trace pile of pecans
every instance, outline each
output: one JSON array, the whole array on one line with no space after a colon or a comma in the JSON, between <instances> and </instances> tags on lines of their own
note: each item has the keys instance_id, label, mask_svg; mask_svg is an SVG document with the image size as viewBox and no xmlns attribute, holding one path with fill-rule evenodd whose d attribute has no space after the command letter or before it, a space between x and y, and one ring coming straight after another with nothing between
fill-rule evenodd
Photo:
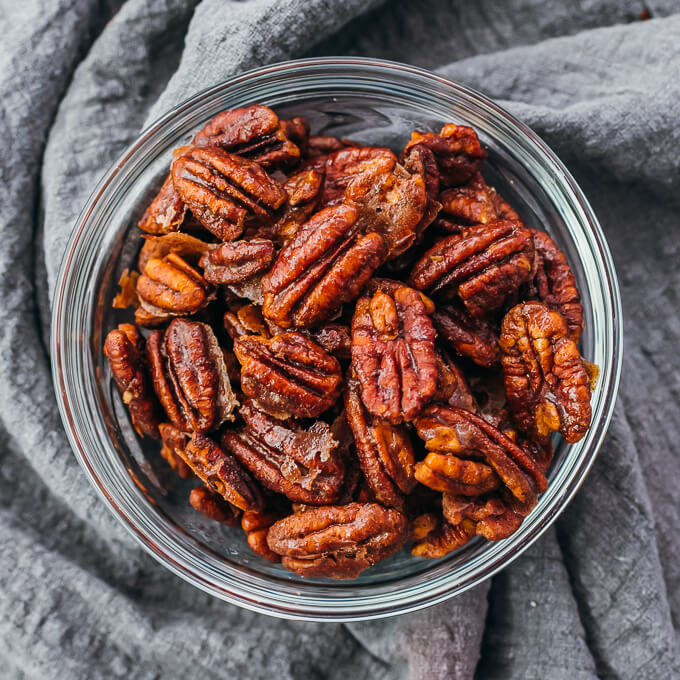
<instances>
[{"instance_id":1,"label":"pile of pecans","mask_svg":"<svg viewBox=\"0 0 680 680\"><path fill-rule=\"evenodd\" d=\"M114 307L134 307L134 323L122 323L107 336L103 349L138 434L162 440L161 454L180 477L199 480L188 499L194 508L215 521L242 527L254 552L306 577L351 578L412 542L412 555L437 559L478 536L497 541L514 533L547 486L546 473L552 459L551 434L558 431L568 443L581 440L590 425L593 367L581 358L578 346L584 317L574 277L564 256L547 234L530 229L479 172L486 154L472 128L447 123L439 133L415 131L398 158L389 148L364 146L333 137L311 136L306 118L281 119L267 107L256 105L217 114L186 146L176 150L169 175L138 224L145 233L136 272L124 272Z\"/></svg>"}]
</instances>

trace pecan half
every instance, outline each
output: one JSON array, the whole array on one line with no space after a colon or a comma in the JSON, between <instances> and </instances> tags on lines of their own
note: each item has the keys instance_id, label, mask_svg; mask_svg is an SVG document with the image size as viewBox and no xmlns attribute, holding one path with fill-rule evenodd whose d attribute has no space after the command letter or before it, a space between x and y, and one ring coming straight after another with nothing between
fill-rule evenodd
<instances>
[{"instance_id":1,"label":"pecan half","mask_svg":"<svg viewBox=\"0 0 680 680\"><path fill-rule=\"evenodd\" d=\"M233 240L241 234L247 218L259 223L270 223L276 219L276 213L286 200L287 196L282 186L276 181L258 164L236 155L228 153L219 148L193 148L175 160L172 166L172 178L178 193L202 225L222 241Z\"/></svg>"},{"instance_id":2,"label":"pecan half","mask_svg":"<svg viewBox=\"0 0 680 680\"><path fill-rule=\"evenodd\" d=\"M174 319L164 333L157 330L152 332L147 341L147 353L155 391L173 425L183 431L207 432L218 427L225 421L233 418L232 413L237 403L231 388L222 352L210 327L205 324L181 319Z\"/></svg>"},{"instance_id":3,"label":"pecan half","mask_svg":"<svg viewBox=\"0 0 680 680\"><path fill-rule=\"evenodd\" d=\"M187 464L206 486L233 505L242 510L252 510L259 511L264 508L264 502L259 489L248 473L233 456L224 452L218 444L204 434L194 432L186 446L180 453Z\"/></svg>"},{"instance_id":4,"label":"pecan half","mask_svg":"<svg viewBox=\"0 0 680 680\"><path fill-rule=\"evenodd\" d=\"M505 302L533 274L534 250L531 232L518 221L500 220L489 224L471 227L459 234L446 237L429 250L413 269L410 282L416 288L448 299L457 294L473 317L481 317L502 307Z\"/></svg>"},{"instance_id":5,"label":"pecan half","mask_svg":"<svg viewBox=\"0 0 680 680\"><path fill-rule=\"evenodd\" d=\"M103 351L108 360L113 378L129 411L134 428L141 435L159 438L159 408L150 385L144 350L144 340L135 326L131 324L122 324L107 334L104 344Z\"/></svg>"},{"instance_id":6,"label":"pecan half","mask_svg":"<svg viewBox=\"0 0 680 680\"><path fill-rule=\"evenodd\" d=\"M377 267L383 262L387 251L382 237L375 233L361 234L358 222L359 211L354 205L342 204L317 212L281 250L273 267L262 279L262 289L264 294L263 315L283 328L311 328L329 319L338 312L342 304L354 300Z\"/></svg>"},{"instance_id":7,"label":"pecan half","mask_svg":"<svg viewBox=\"0 0 680 680\"><path fill-rule=\"evenodd\" d=\"M437 369L438 375L437 390L434 396L433 401L464 409L473 412L477 412L478 406L462 371L454 361L444 351L437 351Z\"/></svg>"},{"instance_id":8,"label":"pecan half","mask_svg":"<svg viewBox=\"0 0 680 680\"><path fill-rule=\"evenodd\" d=\"M267 541L271 549L282 556L282 563L285 568L307 577L330 577L344 579L355 578L365 569L397 552L409 538L409 523L401 513L372 503L351 503L344 506L327 506L309 509L302 513L292 515L276 522L269 530Z\"/></svg>"},{"instance_id":9,"label":"pecan half","mask_svg":"<svg viewBox=\"0 0 680 680\"><path fill-rule=\"evenodd\" d=\"M454 526L443 520L438 527L429 533L412 547L411 554L415 556L434 559L443 557L453 551L461 547L470 541L475 536L475 523L469 520L464 520L461 524Z\"/></svg>"},{"instance_id":10,"label":"pecan half","mask_svg":"<svg viewBox=\"0 0 680 680\"><path fill-rule=\"evenodd\" d=\"M186 479L194 476L191 470L185 463L179 452L185 448L190 436L173 426L171 423L161 423L158 428L162 441L162 446L160 453L163 458L178 475L181 479Z\"/></svg>"},{"instance_id":11,"label":"pecan half","mask_svg":"<svg viewBox=\"0 0 680 680\"><path fill-rule=\"evenodd\" d=\"M245 427L235 431L228 430L223 433L222 445L234 454L262 485L296 502L312 505L321 505L336 502L342 492L345 467L342 452L338 451L339 443L333 438L329 425L321 421L314 422L307 430L293 422L278 420L258 410L251 403L247 402L240 407L240 414L245 422Z\"/></svg>"},{"instance_id":12,"label":"pecan half","mask_svg":"<svg viewBox=\"0 0 680 680\"><path fill-rule=\"evenodd\" d=\"M494 497L479 498L473 499L446 494L443 495L442 510L445 518L451 525L458 525L469 522L474 522L474 532L478 535L493 541L507 538L517 530L521 524L523 518L506 505L500 498Z\"/></svg>"},{"instance_id":13,"label":"pecan half","mask_svg":"<svg viewBox=\"0 0 680 680\"><path fill-rule=\"evenodd\" d=\"M234 341L234 351L241 365L241 386L244 394L252 399L258 408L278 418L284 419L289 417L312 418L318 416L334 404L340 393L342 382L342 373L338 361L310 339L297 332L287 332L271 338L256 336L243 336Z\"/></svg>"},{"instance_id":14,"label":"pecan half","mask_svg":"<svg viewBox=\"0 0 680 680\"><path fill-rule=\"evenodd\" d=\"M417 481L431 489L438 491L474 497L496 489L500 484L500 478L489 465L476 461L462 459L452 455L431 452L423 460L415 465L415 476Z\"/></svg>"},{"instance_id":15,"label":"pecan half","mask_svg":"<svg viewBox=\"0 0 680 680\"><path fill-rule=\"evenodd\" d=\"M487 367L494 367L500 365L501 355L497 332L489 320L472 317L463 307L456 304L440 305L432 316L433 323L438 332L439 337L444 339L457 354L470 359L480 366Z\"/></svg>"},{"instance_id":16,"label":"pecan half","mask_svg":"<svg viewBox=\"0 0 680 680\"><path fill-rule=\"evenodd\" d=\"M210 519L232 527L236 527L240 525L240 519L241 511L209 488L201 486L191 490L189 497L190 504L194 509Z\"/></svg>"},{"instance_id":17,"label":"pecan half","mask_svg":"<svg viewBox=\"0 0 680 680\"><path fill-rule=\"evenodd\" d=\"M543 303L531 301L515 306L507 313L502 322L500 342L506 394L509 406L520 428L538 441L544 441L552 431L559 431L568 443L575 443L585 435L591 420L591 394L589 377L575 342L568 337L568 328L563 317Z\"/></svg>"},{"instance_id":18,"label":"pecan half","mask_svg":"<svg viewBox=\"0 0 680 680\"><path fill-rule=\"evenodd\" d=\"M352 365L361 384L363 401L370 413L397 424L405 420L411 420L433 396L437 387L437 368L434 347L435 332L420 294L411 288L401 285L392 294L379 289L371 298L363 297L357 303L352 323Z\"/></svg>"},{"instance_id":19,"label":"pecan half","mask_svg":"<svg viewBox=\"0 0 680 680\"><path fill-rule=\"evenodd\" d=\"M200 265L204 270L204 278L209 282L215 284L233 284L245 281L267 270L273 261L275 252L274 244L269 240L258 238L229 242L213 247L201 258Z\"/></svg>"},{"instance_id":20,"label":"pecan half","mask_svg":"<svg viewBox=\"0 0 680 680\"><path fill-rule=\"evenodd\" d=\"M241 526L247 537L249 547L257 554L272 562L277 563L281 561L280 556L269 548L267 541L268 528L282 517L278 513L270 512L264 512L246 511L243 515L241 521Z\"/></svg>"},{"instance_id":21,"label":"pecan half","mask_svg":"<svg viewBox=\"0 0 680 680\"><path fill-rule=\"evenodd\" d=\"M494 188L488 185L479 172L468 183L463 186L447 189L440 194L439 199L441 203L443 212L456 219L468 224L486 224L500 219L519 220L519 216L497 192Z\"/></svg>"},{"instance_id":22,"label":"pecan half","mask_svg":"<svg viewBox=\"0 0 680 680\"><path fill-rule=\"evenodd\" d=\"M171 174L169 174L158 193L146 210L138 224L140 229L151 234L164 234L177 231L184 220L187 209L184 202L174 186Z\"/></svg>"},{"instance_id":23,"label":"pecan half","mask_svg":"<svg viewBox=\"0 0 680 680\"><path fill-rule=\"evenodd\" d=\"M394 425L387 421L371 417L363 406L360 395L360 387L355 378L350 378L345 393L345 407L347 420L353 432L358 458L364 475L377 501L385 505L404 511L405 495L412 491L416 482L414 474L414 456L409 433L405 426Z\"/></svg>"},{"instance_id":24,"label":"pecan half","mask_svg":"<svg viewBox=\"0 0 680 680\"><path fill-rule=\"evenodd\" d=\"M173 253L192 266L197 265L201 257L209 248L209 244L189 234L181 232L172 232L159 236L143 235L144 242L138 258L138 269L143 272L147 264L152 259L162 259Z\"/></svg>"}]
</instances>

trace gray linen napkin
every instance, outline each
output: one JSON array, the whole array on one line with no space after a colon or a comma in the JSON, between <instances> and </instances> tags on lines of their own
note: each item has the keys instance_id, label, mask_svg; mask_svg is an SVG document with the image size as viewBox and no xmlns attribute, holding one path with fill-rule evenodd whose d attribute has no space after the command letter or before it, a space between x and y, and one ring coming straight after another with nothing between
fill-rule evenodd
<instances>
[{"instance_id":1,"label":"gray linen napkin","mask_svg":"<svg viewBox=\"0 0 680 680\"><path fill-rule=\"evenodd\" d=\"M609 678L662 679L680 677L677 628L680 615L680 507L675 489L680 482L680 352L680 233L678 226L680 179L680 7L672 0L643 3L626 0L395 1L329 0L8 0L0 5L0 102L3 148L0 158L0 594L0 677L21 678L266 678L561 679ZM432 68L491 95L532 126L562 157L590 197L612 247L622 286L626 324L626 346L621 393L609 437L587 482L552 531L491 582L435 608L395 619L343 626L285 622L256 615L212 599L171 575L142 552L95 496L72 456L56 411L49 368L49 301L68 234L94 183L145 124L196 91L247 68L287 58L322 54L356 54L396 59Z\"/></svg>"}]
</instances>

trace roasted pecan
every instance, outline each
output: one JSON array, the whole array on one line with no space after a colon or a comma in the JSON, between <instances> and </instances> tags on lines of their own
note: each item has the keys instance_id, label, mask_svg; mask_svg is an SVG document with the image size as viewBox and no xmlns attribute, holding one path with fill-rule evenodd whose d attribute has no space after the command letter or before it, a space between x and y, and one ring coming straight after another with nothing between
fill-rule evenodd
<instances>
[{"instance_id":1,"label":"roasted pecan","mask_svg":"<svg viewBox=\"0 0 680 680\"><path fill-rule=\"evenodd\" d=\"M445 352L439 350L436 355L437 359L437 369L438 375L437 390L434 396L433 401L475 412L479 409L462 370Z\"/></svg>"},{"instance_id":2,"label":"roasted pecan","mask_svg":"<svg viewBox=\"0 0 680 680\"><path fill-rule=\"evenodd\" d=\"M464 520L461 524L454 526L443 520L438 527L429 533L412 547L411 553L415 556L435 559L440 558L461 547L471 540L475 534L475 523L469 520Z\"/></svg>"},{"instance_id":3,"label":"roasted pecan","mask_svg":"<svg viewBox=\"0 0 680 680\"><path fill-rule=\"evenodd\" d=\"M241 521L241 526L247 537L249 547L257 554L272 562L279 563L281 560L280 556L271 550L267 543L268 528L282 517L276 512L262 512L246 511L243 515Z\"/></svg>"},{"instance_id":4,"label":"roasted pecan","mask_svg":"<svg viewBox=\"0 0 680 680\"><path fill-rule=\"evenodd\" d=\"M143 272L147 264L152 259L162 259L168 255L173 253L192 266L197 265L201 257L209 248L209 244L189 234L181 232L172 232L161 236L155 236L143 235L144 242L138 258L138 269Z\"/></svg>"},{"instance_id":5,"label":"roasted pecan","mask_svg":"<svg viewBox=\"0 0 680 680\"><path fill-rule=\"evenodd\" d=\"M413 490L416 482L414 474L414 455L408 430L402 425L394 425L387 421L375 418L367 413L360 396L360 387L355 377L350 377L345 393L345 406L346 416L353 433L358 457L363 473L377 501L383 504L403 511L405 496Z\"/></svg>"},{"instance_id":6,"label":"roasted pecan","mask_svg":"<svg viewBox=\"0 0 680 680\"><path fill-rule=\"evenodd\" d=\"M290 119L280 121L283 131L288 139L297 145L301 151L307 149L310 130L309 120L303 116L297 116Z\"/></svg>"},{"instance_id":7,"label":"roasted pecan","mask_svg":"<svg viewBox=\"0 0 680 680\"><path fill-rule=\"evenodd\" d=\"M414 131L403 153L407 156L416 145L423 145L434 153L439 171L439 177L442 187L463 185L479 172L483 160L487 155L481 146L476 133L472 128L453 124L445 124L439 134Z\"/></svg>"},{"instance_id":8,"label":"roasted pecan","mask_svg":"<svg viewBox=\"0 0 680 680\"><path fill-rule=\"evenodd\" d=\"M563 316L567 325L569 337L578 344L584 327L583 310L573 274L563 253L546 233L532 230L537 259L536 275L528 284L527 298L538 299Z\"/></svg>"},{"instance_id":9,"label":"roasted pecan","mask_svg":"<svg viewBox=\"0 0 680 680\"><path fill-rule=\"evenodd\" d=\"M251 278L267 270L273 261L275 250L274 245L270 240L255 238L248 241L244 240L224 243L211 248L201 259L200 265L204 270L204 276L207 281L214 284L235 284Z\"/></svg>"},{"instance_id":10,"label":"roasted pecan","mask_svg":"<svg viewBox=\"0 0 680 680\"><path fill-rule=\"evenodd\" d=\"M140 435L145 435L155 438L159 438L159 408L150 385L144 351L144 340L135 326L131 324L120 324L117 329L110 331L105 340L103 351L108 360L112 375L120 391L123 401L129 410L133 426Z\"/></svg>"},{"instance_id":11,"label":"roasted pecan","mask_svg":"<svg viewBox=\"0 0 680 680\"><path fill-rule=\"evenodd\" d=\"M351 359L351 333L349 327L342 324L332 323L328 323L321 326L311 333L311 338L325 350L325 351L339 359Z\"/></svg>"},{"instance_id":12,"label":"roasted pecan","mask_svg":"<svg viewBox=\"0 0 680 680\"><path fill-rule=\"evenodd\" d=\"M297 332L286 332L270 339L259 336L243 336L234 341L234 351L241 365L241 386L244 394L252 399L257 407L269 414L282 419L290 417L312 418L318 416L334 404L340 393L342 382L342 373L338 361L310 339Z\"/></svg>"},{"instance_id":13,"label":"roasted pecan","mask_svg":"<svg viewBox=\"0 0 680 680\"><path fill-rule=\"evenodd\" d=\"M363 401L370 413L397 424L405 420L411 420L433 396L437 387L437 368L434 347L435 332L420 293L402 284L391 293L379 290L371 297L363 297L357 303L352 323L352 364L361 385Z\"/></svg>"},{"instance_id":14,"label":"roasted pecan","mask_svg":"<svg viewBox=\"0 0 680 680\"><path fill-rule=\"evenodd\" d=\"M309 158L315 158L321 156L325 157L330 154L348 147L356 147L360 145L348 139L343 139L331 136L313 135L308 138L307 147L307 154Z\"/></svg>"},{"instance_id":15,"label":"roasted pecan","mask_svg":"<svg viewBox=\"0 0 680 680\"><path fill-rule=\"evenodd\" d=\"M199 147L216 147L256 162L266 168L288 167L300 159L300 148L289 139L289 134L296 136L302 135L303 119L298 118L281 123L277 115L266 106L255 105L218 113L194 137L193 144Z\"/></svg>"},{"instance_id":16,"label":"roasted pecan","mask_svg":"<svg viewBox=\"0 0 680 680\"><path fill-rule=\"evenodd\" d=\"M147 352L155 391L173 425L183 431L207 432L218 427L226 420L233 418L232 413L237 403L231 388L222 352L210 327L205 324L181 319L174 319L165 332L153 331L147 341Z\"/></svg>"},{"instance_id":17,"label":"roasted pecan","mask_svg":"<svg viewBox=\"0 0 680 680\"><path fill-rule=\"evenodd\" d=\"M236 527L240 525L240 519L241 511L209 488L201 486L191 490L189 498L190 505L197 511L201 513L210 519L227 525L232 527Z\"/></svg>"},{"instance_id":18,"label":"roasted pecan","mask_svg":"<svg viewBox=\"0 0 680 680\"><path fill-rule=\"evenodd\" d=\"M503 306L507 298L518 290L519 286L528 280L533 272L534 250L531 232L516 221L500 220L486 225L473 226L461 233L446 237L429 250L413 269L410 280L415 288L449 299L457 294L473 316L480 317Z\"/></svg>"},{"instance_id":19,"label":"roasted pecan","mask_svg":"<svg viewBox=\"0 0 680 680\"><path fill-rule=\"evenodd\" d=\"M491 466L512 494L521 502L535 502L537 490L542 492L547 486L547 481L533 459L508 437L475 414L461 409L435 405L431 405L414 423L428 451L456 456L481 457L487 465ZM415 475L421 482L418 468Z\"/></svg>"},{"instance_id":20,"label":"roasted pecan","mask_svg":"<svg viewBox=\"0 0 680 680\"><path fill-rule=\"evenodd\" d=\"M518 529L522 521L522 517L516 513L499 498L495 496L472 499L445 493L443 497L442 510L445 518L451 525L459 525L467 521L474 522L475 533L490 540L500 540L508 537Z\"/></svg>"},{"instance_id":21,"label":"roasted pecan","mask_svg":"<svg viewBox=\"0 0 680 680\"><path fill-rule=\"evenodd\" d=\"M338 312L342 304L354 300L386 255L386 246L381 236L374 233L362 235L357 220L359 212L354 205L342 204L317 212L281 250L273 267L262 279L262 288L264 295L263 313L265 317L283 328L311 328L329 319Z\"/></svg>"},{"instance_id":22,"label":"roasted pecan","mask_svg":"<svg viewBox=\"0 0 680 680\"><path fill-rule=\"evenodd\" d=\"M434 154L429 148L421 144L417 144L409 149L403 156L402 162L406 170L410 173L422 176L425 184L427 204L420 222L415 226L416 238L415 242L419 244L422 239L424 231L436 218L442 206L438 199L440 186L439 179L439 172Z\"/></svg>"},{"instance_id":23,"label":"roasted pecan","mask_svg":"<svg viewBox=\"0 0 680 680\"><path fill-rule=\"evenodd\" d=\"M438 332L439 337L444 339L457 354L470 359L480 366L493 367L500 365L501 356L500 347L498 341L498 332L488 320L472 317L461 305L453 304L439 306L432 316L433 323Z\"/></svg>"},{"instance_id":24,"label":"roasted pecan","mask_svg":"<svg viewBox=\"0 0 680 680\"><path fill-rule=\"evenodd\" d=\"M488 185L479 172L468 183L463 186L447 189L440 194L439 199L444 213L458 221L469 224L486 224L500 219L519 220L519 216L497 192L494 188Z\"/></svg>"},{"instance_id":25,"label":"roasted pecan","mask_svg":"<svg viewBox=\"0 0 680 680\"><path fill-rule=\"evenodd\" d=\"M234 454L245 467L266 487L296 502L314 505L321 505L336 502L341 494L345 467L342 452L338 451L339 442L334 439L327 423L318 420L306 430L294 422L278 420L258 410L251 403L247 402L240 407L240 414L245 422L245 427L235 431L228 430L223 433L222 445Z\"/></svg>"},{"instance_id":26,"label":"roasted pecan","mask_svg":"<svg viewBox=\"0 0 680 680\"><path fill-rule=\"evenodd\" d=\"M231 338L235 339L244 335L258 335L269 337L268 329L259 307L253 304L248 304L241 307L234 312L230 311L225 313L223 319L225 329Z\"/></svg>"},{"instance_id":27,"label":"roasted pecan","mask_svg":"<svg viewBox=\"0 0 680 680\"><path fill-rule=\"evenodd\" d=\"M190 436L173 426L171 423L161 423L158 428L162 441L161 455L180 478L185 479L190 478L193 474L191 470L184 461L179 452L185 448Z\"/></svg>"},{"instance_id":28,"label":"roasted pecan","mask_svg":"<svg viewBox=\"0 0 680 680\"><path fill-rule=\"evenodd\" d=\"M206 306L214 297L213 289L201 274L175 253L170 253L162 259L153 258L147 261L142 273L137 280L136 289L141 308L150 315L160 318L193 314Z\"/></svg>"},{"instance_id":29,"label":"roasted pecan","mask_svg":"<svg viewBox=\"0 0 680 680\"><path fill-rule=\"evenodd\" d=\"M223 451L219 445L210 438L203 434L194 432L186 446L181 452L182 457L193 471L203 482L207 487L218 494L227 501L241 510L252 510L259 511L264 508L264 502L260 490L248 473L233 456Z\"/></svg>"},{"instance_id":30,"label":"roasted pecan","mask_svg":"<svg viewBox=\"0 0 680 680\"><path fill-rule=\"evenodd\" d=\"M503 319L500 340L506 394L510 408L520 428L533 438L543 442L552 431L559 431L568 443L580 441L589 427L591 416L591 394L589 377L575 342L568 337L568 328L563 317L543 303L531 301L513 307Z\"/></svg>"},{"instance_id":31,"label":"roasted pecan","mask_svg":"<svg viewBox=\"0 0 680 680\"><path fill-rule=\"evenodd\" d=\"M287 196L284 188L256 163L218 148L194 148L172 162L172 176L174 185L181 197L201 224L221 240L233 240L241 234L247 218L258 223L270 223L276 220L278 210L286 200Z\"/></svg>"},{"instance_id":32,"label":"roasted pecan","mask_svg":"<svg viewBox=\"0 0 680 680\"><path fill-rule=\"evenodd\" d=\"M165 180L159 192L148 207L138 224L139 228L146 232L153 234L164 234L178 230L184 220L187 208L185 204L174 185L170 173Z\"/></svg>"},{"instance_id":33,"label":"roasted pecan","mask_svg":"<svg viewBox=\"0 0 680 680\"><path fill-rule=\"evenodd\" d=\"M351 503L344 506L326 506L307 510L303 513L291 515L277 522L269 529L268 544L273 551L283 556L282 561L284 567L303 576L348 579L355 578L365 569L397 552L409 538L409 526L405 516L393 509L388 509L376 504Z\"/></svg>"},{"instance_id":34,"label":"roasted pecan","mask_svg":"<svg viewBox=\"0 0 680 680\"><path fill-rule=\"evenodd\" d=\"M411 523L411 536L414 541L419 542L438 528L440 521L436 513L429 513L424 513L415 517Z\"/></svg>"},{"instance_id":35,"label":"roasted pecan","mask_svg":"<svg viewBox=\"0 0 680 680\"><path fill-rule=\"evenodd\" d=\"M450 454L441 454L432 452L427 455L424 460L415 465L415 476L417 481L431 489L438 491L474 497L495 489L500 485L500 478L489 465L476 461L462 459Z\"/></svg>"}]
</instances>

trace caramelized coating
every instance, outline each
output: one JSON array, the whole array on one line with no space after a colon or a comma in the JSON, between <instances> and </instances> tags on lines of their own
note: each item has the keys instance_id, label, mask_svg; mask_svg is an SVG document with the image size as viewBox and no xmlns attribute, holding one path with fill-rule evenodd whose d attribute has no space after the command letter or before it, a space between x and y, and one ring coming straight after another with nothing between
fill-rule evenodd
<instances>
[{"instance_id":1,"label":"caramelized coating","mask_svg":"<svg viewBox=\"0 0 680 680\"><path fill-rule=\"evenodd\" d=\"M150 234L165 234L178 230L184 221L187 209L172 180L172 176L168 175L158 193L146 210L138 224L140 229Z\"/></svg>"},{"instance_id":2,"label":"caramelized coating","mask_svg":"<svg viewBox=\"0 0 680 680\"><path fill-rule=\"evenodd\" d=\"M241 521L241 526L247 537L249 547L257 554L272 562L277 563L281 561L280 556L269 548L267 541L268 528L282 517L277 513L268 511L263 512L247 511L243 513Z\"/></svg>"},{"instance_id":3,"label":"caramelized coating","mask_svg":"<svg viewBox=\"0 0 680 680\"><path fill-rule=\"evenodd\" d=\"M209 244L191 235L181 232L173 232L160 236L143 236L144 242L138 258L138 269L143 272L147 264L152 259L163 259L170 254L175 254L191 266L197 265L201 257L209 248Z\"/></svg>"},{"instance_id":4,"label":"caramelized coating","mask_svg":"<svg viewBox=\"0 0 680 680\"><path fill-rule=\"evenodd\" d=\"M232 505L221 496L206 487L203 486L194 488L190 493L189 500L191 506L196 510L211 520L225 524L232 527L236 527L240 525L240 519L241 511L237 507Z\"/></svg>"},{"instance_id":5,"label":"caramelized coating","mask_svg":"<svg viewBox=\"0 0 680 680\"><path fill-rule=\"evenodd\" d=\"M441 454L432 452L427 454L424 460L416 464L415 471L416 480L427 487L437 491L474 497L492 491L500 486L500 479L491 466L474 460L467 460L448 454Z\"/></svg>"},{"instance_id":6,"label":"caramelized coating","mask_svg":"<svg viewBox=\"0 0 680 680\"><path fill-rule=\"evenodd\" d=\"M327 352L340 360L346 360L351 358L351 332L349 327L342 324L334 323L327 323L314 330L311 334L312 339L318 344Z\"/></svg>"},{"instance_id":7,"label":"caramelized coating","mask_svg":"<svg viewBox=\"0 0 680 680\"><path fill-rule=\"evenodd\" d=\"M204 271L205 280L213 284L236 284L247 280L266 271L273 261L275 253L275 246L270 240L259 238L223 243L210 249L201 259L200 264Z\"/></svg>"},{"instance_id":8,"label":"caramelized coating","mask_svg":"<svg viewBox=\"0 0 680 680\"><path fill-rule=\"evenodd\" d=\"M440 558L461 547L471 540L475 534L475 526L473 522L467 520L459 525L454 526L445 521L441 522L439 526L415 544L412 548L411 553L415 556L435 559Z\"/></svg>"},{"instance_id":9,"label":"caramelized coating","mask_svg":"<svg viewBox=\"0 0 680 680\"><path fill-rule=\"evenodd\" d=\"M266 324L261 312L261 308L251 303L238 308L235 312L229 311L224 314L223 321L225 329L229 335L234 340L244 335L259 335L268 338L269 332Z\"/></svg>"},{"instance_id":10,"label":"caramelized coating","mask_svg":"<svg viewBox=\"0 0 680 680\"><path fill-rule=\"evenodd\" d=\"M186 479L194 476L190 468L189 468L180 454L180 451L184 449L189 439L189 434L183 432L175 427L170 423L161 423L158 428L162 441L162 446L160 453L163 458L178 475L182 479Z\"/></svg>"},{"instance_id":11,"label":"caramelized coating","mask_svg":"<svg viewBox=\"0 0 680 680\"><path fill-rule=\"evenodd\" d=\"M442 211L456 221L461 221L465 224L488 224L499 219L518 221L520 216L506 203L493 187L488 186L480 172L468 183L463 186L448 189L442 192L439 197L442 207Z\"/></svg>"}]
</instances>

